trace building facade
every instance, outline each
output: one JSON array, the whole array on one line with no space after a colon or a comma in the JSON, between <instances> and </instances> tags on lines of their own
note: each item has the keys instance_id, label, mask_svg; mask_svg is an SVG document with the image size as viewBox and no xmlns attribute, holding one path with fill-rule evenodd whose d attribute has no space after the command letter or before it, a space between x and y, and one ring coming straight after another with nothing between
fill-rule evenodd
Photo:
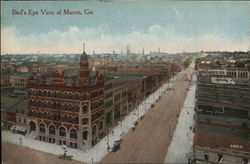
<instances>
[{"instance_id":1,"label":"building facade","mask_svg":"<svg viewBox=\"0 0 250 164\"><path fill-rule=\"evenodd\" d=\"M68 75L61 71L55 71L45 77L45 75L37 76L31 76L28 82L28 122L27 120L29 134L40 140L53 143L64 144L71 147L83 149L95 145L99 139L103 137L105 133L104 128L104 81L102 75L98 72L93 73L89 71L89 67L88 58L84 50L80 58L80 69L78 73L73 75Z\"/></svg>"}]
</instances>

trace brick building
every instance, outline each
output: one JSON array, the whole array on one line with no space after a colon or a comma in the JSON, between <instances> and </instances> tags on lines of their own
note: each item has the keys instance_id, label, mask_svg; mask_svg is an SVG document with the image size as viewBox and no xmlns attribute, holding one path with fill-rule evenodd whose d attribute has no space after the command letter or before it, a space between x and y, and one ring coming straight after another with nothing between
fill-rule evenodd
<instances>
[{"instance_id":1,"label":"brick building","mask_svg":"<svg viewBox=\"0 0 250 164\"><path fill-rule=\"evenodd\" d=\"M84 50L80 58L80 71L76 74L67 74L62 71L55 71L46 76L44 75L30 77L28 83L28 128L28 134L33 135L40 140L53 143L64 144L71 147L83 149L91 145L95 145L104 135L104 81L102 75L98 72L90 72L89 67L88 58Z\"/></svg>"}]
</instances>

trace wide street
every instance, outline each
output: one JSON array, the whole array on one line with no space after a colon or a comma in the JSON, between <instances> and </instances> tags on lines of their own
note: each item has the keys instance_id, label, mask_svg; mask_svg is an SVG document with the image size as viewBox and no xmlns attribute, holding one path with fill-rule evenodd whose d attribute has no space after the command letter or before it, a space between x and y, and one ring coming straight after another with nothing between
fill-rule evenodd
<instances>
[{"instance_id":1,"label":"wide street","mask_svg":"<svg viewBox=\"0 0 250 164\"><path fill-rule=\"evenodd\" d=\"M177 123L178 118L178 114L179 114L185 99L185 96L190 86L190 82L186 78L190 79L193 72L193 65L178 77L177 80L170 91L169 89L166 94L155 104L155 107L151 109L146 113L144 117L138 124L135 131L129 131L127 135L123 139L121 143L121 149L116 152L111 153L106 156L102 161L104 163L117 163L121 162L126 163L161 163L163 162L175 128Z\"/></svg>"}]
</instances>

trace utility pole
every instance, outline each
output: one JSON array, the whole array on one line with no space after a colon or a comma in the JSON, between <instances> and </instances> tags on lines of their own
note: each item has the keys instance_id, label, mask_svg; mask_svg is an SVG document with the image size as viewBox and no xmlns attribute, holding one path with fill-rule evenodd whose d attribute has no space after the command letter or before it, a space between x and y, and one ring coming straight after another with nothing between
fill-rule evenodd
<instances>
[{"instance_id":1,"label":"utility pole","mask_svg":"<svg viewBox=\"0 0 250 164\"><path fill-rule=\"evenodd\" d=\"M139 107L137 105L138 113L138 121L139 119Z\"/></svg>"},{"instance_id":2,"label":"utility pole","mask_svg":"<svg viewBox=\"0 0 250 164\"><path fill-rule=\"evenodd\" d=\"M171 136L171 125L169 125L169 142L170 144Z\"/></svg>"},{"instance_id":3,"label":"utility pole","mask_svg":"<svg viewBox=\"0 0 250 164\"><path fill-rule=\"evenodd\" d=\"M123 115L122 112L123 111L122 108L122 101L121 103L121 111L120 115L121 119L121 135L122 133L122 118L123 120L122 115Z\"/></svg>"}]
</instances>

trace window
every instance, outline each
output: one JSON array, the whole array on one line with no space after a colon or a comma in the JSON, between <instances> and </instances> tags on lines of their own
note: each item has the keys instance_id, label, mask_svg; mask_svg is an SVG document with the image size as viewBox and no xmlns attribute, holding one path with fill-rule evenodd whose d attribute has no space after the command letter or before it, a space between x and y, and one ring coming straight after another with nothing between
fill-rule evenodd
<instances>
[{"instance_id":1,"label":"window","mask_svg":"<svg viewBox=\"0 0 250 164\"><path fill-rule=\"evenodd\" d=\"M103 122L102 120L99 124L99 130L102 130L103 128Z\"/></svg>"},{"instance_id":2,"label":"window","mask_svg":"<svg viewBox=\"0 0 250 164\"><path fill-rule=\"evenodd\" d=\"M41 96L41 90L39 90L38 93L39 96Z\"/></svg>"},{"instance_id":3,"label":"window","mask_svg":"<svg viewBox=\"0 0 250 164\"><path fill-rule=\"evenodd\" d=\"M98 92L96 91L95 91L91 93L91 98L94 98L98 96Z\"/></svg>"},{"instance_id":4,"label":"window","mask_svg":"<svg viewBox=\"0 0 250 164\"><path fill-rule=\"evenodd\" d=\"M41 133L45 133L45 125L42 123L41 123L39 128L41 129L39 129Z\"/></svg>"},{"instance_id":5,"label":"window","mask_svg":"<svg viewBox=\"0 0 250 164\"><path fill-rule=\"evenodd\" d=\"M85 140L85 142L88 138L88 131L84 131L83 134L83 140Z\"/></svg>"},{"instance_id":6,"label":"window","mask_svg":"<svg viewBox=\"0 0 250 164\"><path fill-rule=\"evenodd\" d=\"M73 139L77 139L77 131L75 129L71 129L70 132L70 138Z\"/></svg>"},{"instance_id":7,"label":"window","mask_svg":"<svg viewBox=\"0 0 250 164\"><path fill-rule=\"evenodd\" d=\"M50 126L49 127L49 134L54 135L55 135L55 127L56 126L52 125Z\"/></svg>"},{"instance_id":8,"label":"window","mask_svg":"<svg viewBox=\"0 0 250 164\"><path fill-rule=\"evenodd\" d=\"M92 136L96 136L96 133L97 129L96 124L92 129Z\"/></svg>"},{"instance_id":9,"label":"window","mask_svg":"<svg viewBox=\"0 0 250 164\"><path fill-rule=\"evenodd\" d=\"M72 117L70 115L68 118L68 122L71 123L72 121Z\"/></svg>"},{"instance_id":10,"label":"window","mask_svg":"<svg viewBox=\"0 0 250 164\"><path fill-rule=\"evenodd\" d=\"M72 111L72 106L73 105L69 104L69 111Z\"/></svg>"},{"instance_id":11,"label":"window","mask_svg":"<svg viewBox=\"0 0 250 164\"><path fill-rule=\"evenodd\" d=\"M68 98L71 99L72 99L72 95L73 94L69 93Z\"/></svg>"},{"instance_id":12,"label":"window","mask_svg":"<svg viewBox=\"0 0 250 164\"><path fill-rule=\"evenodd\" d=\"M88 118L83 118L82 121L82 125L87 125L88 123Z\"/></svg>"},{"instance_id":13,"label":"window","mask_svg":"<svg viewBox=\"0 0 250 164\"><path fill-rule=\"evenodd\" d=\"M82 108L82 112L85 113L89 112L88 111L88 106L85 104Z\"/></svg>"},{"instance_id":14,"label":"window","mask_svg":"<svg viewBox=\"0 0 250 164\"><path fill-rule=\"evenodd\" d=\"M63 106L64 110L67 110L67 104L64 104L64 108Z\"/></svg>"},{"instance_id":15,"label":"window","mask_svg":"<svg viewBox=\"0 0 250 164\"><path fill-rule=\"evenodd\" d=\"M84 93L83 96L83 100L86 100L88 97L86 93Z\"/></svg>"},{"instance_id":16,"label":"window","mask_svg":"<svg viewBox=\"0 0 250 164\"><path fill-rule=\"evenodd\" d=\"M107 99L113 96L113 92L112 92L105 94L105 98Z\"/></svg>"},{"instance_id":17,"label":"window","mask_svg":"<svg viewBox=\"0 0 250 164\"><path fill-rule=\"evenodd\" d=\"M102 95L104 92L102 88L99 92L99 95Z\"/></svg>"},{"instance_id":18,"label":"window","mask_svg":"<svg viewBox=\"0 0 250 164\"><path fill-rule=\"evenodd\" d=\"M209 159L208 152L207 154L205 151L204 156L205 161L208 161Z\"/></svg>"},{"instance_id":19,"label":"window","mask_svg":"<svg viewBox=\"0 0 250 164\"><path fill-rule=\"evenodd\" d=\"M64 127L61 127L59 130L59 136L66 137L66 131Z\"/></svg>"},{"instance_id":20,"label":"window","mask_svg":"<svg viewBox=\"0 0 250 164\"><path fill-rule=\"evenodd\" d=\"M79 112L79 105L77 103L75 106L76 112Z\"/></svg>"}]
</instances>

